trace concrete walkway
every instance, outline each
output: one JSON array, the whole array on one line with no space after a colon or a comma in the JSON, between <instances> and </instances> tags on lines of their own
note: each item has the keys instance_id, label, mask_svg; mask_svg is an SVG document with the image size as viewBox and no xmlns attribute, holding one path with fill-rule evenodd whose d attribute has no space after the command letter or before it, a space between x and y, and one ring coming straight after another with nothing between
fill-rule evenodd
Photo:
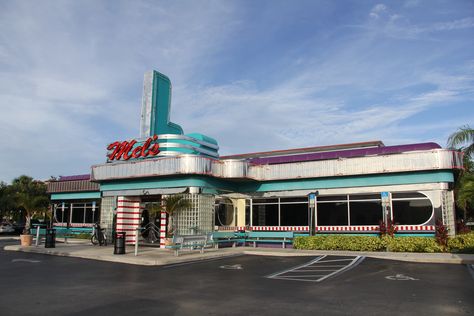
<instances>
[{"instance_id":1,"label":"concrete walkway","mask_svg":"<svg viewBox=\"0 0 474 316\"><path fill-rule=\"evenodd\" d=\"M211 248L205 250L204 255L197 251L183 250L178 257L174 256L174 252L170 250L151 247L139 247L138 257L134 255L134 246L127 246L125 255L113 255L113 246L93 246L87 241L76 241L67 243L56 243L56 248L44 248L45 245L25 247L18 245L9 245L4 247L4 250L74 257L96 260L128 264L151 266L157 266L175 264L181 264L189 262L214 259L248 254L253 255L278 256L312 256L325 255L350 256L359 255L374 258L412 262L429 263L474 264L474 254L427 253L411 253L377 252L333 251L319 251L287 249L242 247L217 249Z\"/></svg>"}]
</instances>

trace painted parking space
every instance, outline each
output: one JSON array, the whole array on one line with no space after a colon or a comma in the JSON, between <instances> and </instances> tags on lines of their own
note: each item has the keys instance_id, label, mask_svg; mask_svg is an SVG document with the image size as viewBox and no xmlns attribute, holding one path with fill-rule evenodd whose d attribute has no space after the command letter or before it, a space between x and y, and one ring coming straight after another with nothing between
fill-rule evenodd
<instances>
[{"instance_id":1,"label":"painted parking space","mask_svg":"<svg viewBox=\"0 0 474 316\"><path fill-rule=\"evenodd\" d=\"M353 268L362 262L365 257L361 256L338 257L322 255L304 264L279 272L266 276L268 279L275 279L310 282L320 282L340 274Z\"/></svg>"}]
</instances>

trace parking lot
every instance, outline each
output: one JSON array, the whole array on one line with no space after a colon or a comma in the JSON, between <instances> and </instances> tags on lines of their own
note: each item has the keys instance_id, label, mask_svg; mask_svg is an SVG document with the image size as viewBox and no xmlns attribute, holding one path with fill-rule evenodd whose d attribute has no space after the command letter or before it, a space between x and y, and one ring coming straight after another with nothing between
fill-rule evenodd
<instances>
[{"instance_id":1,"label":"parking lot","mask_svg":"<svg viewBox=\"0 0 474 316\"><path fill-rule=\"evenodd\" d=\"M334 256L302 257L278 257L243 255L224 259L159 267L147 267L17 252L6 252L2 250L0 254L0 301L2 308L1 315L31 315L46 314L75 315L125 315L142 313L164 315L379 315L471 315L474 309L474 279L466 265L410 263L378 259Z\"/></svg>"}]
</instances>

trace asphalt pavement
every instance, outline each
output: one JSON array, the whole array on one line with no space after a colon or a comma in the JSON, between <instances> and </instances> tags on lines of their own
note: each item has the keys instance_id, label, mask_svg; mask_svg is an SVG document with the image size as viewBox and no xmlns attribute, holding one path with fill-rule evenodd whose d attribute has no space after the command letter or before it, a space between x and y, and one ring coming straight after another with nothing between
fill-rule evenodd
<instances>
[{"instance_id":1,"label":"asphalt pavement","mask_svg":"<svg viewBox=\"0 0 474 316\"><path fill-rule=\"evenodd\" d=\"M472 315L474 311L474 281L469 265L456 264L414 263L363 257L357 264L319 282L268 277L307 266L311 269L324 270L322 266L314 264L320 256L263 256L241 254L226 258L211 258L205 261L190 261L158 266L130 265L76 258L0 250L0 315L141 315L375 315ZM349 257L325 255L320 261L326 261L325 265L331 265L330 261L338 263L333 271L354 260ZM1 248L9 242L0 240Z\"/></svg>"}]
</instances>

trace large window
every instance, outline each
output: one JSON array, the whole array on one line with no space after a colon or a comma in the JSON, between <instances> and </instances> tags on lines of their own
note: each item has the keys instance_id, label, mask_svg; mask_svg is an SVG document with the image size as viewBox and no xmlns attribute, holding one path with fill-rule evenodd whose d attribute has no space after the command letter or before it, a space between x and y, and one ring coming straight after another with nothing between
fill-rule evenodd
<instances>
[{"instance_id":1,"label":"large window","mask_svg":"<svg viewBox=\"0 0 474 316\"><path fill-rule=\"evenodd\" d=\"M55 223L60 223L65 225L69 222L70 212L69 207L70 203L58 203L53 206L54 208L54 219L53 219Z\"/></svg>"},{"instance_id":2,"label":"large window","mask_svg":"<svg viewBox=\"0 0 474 316\"><path fill-rule=\"evenodd\" d=\"M324 196L317 197L317 226L339 226L378 225L383 217L383 212L380 194L358 194L354 195ZM433 208L430 200L423 194L416 192L406 192L404 193L393 193L392 196L393 219L394 223L402 225L421 225L428 221L433 215Z\"/></svg>"},{"instance_id":3,"label":"large window","mask_svg":"<svg viewBox=\"0 0 474 316\"><path fill-rule=\"evenodd\" d=\"M252 226L303 226L308 225L308 200L306 196L301 197L276 198L256 199L252 199Z\"/></svg>"},{"instance_id":4,"label":"large window","mask_svg":"<svg viewBox=\"0 0 474 316\"><path fill-rule=\"evenodd\" d=\"M378 225L383 216L380 194L357 194L353 195L323 196L317 197L317 226L347 226L352 225L356 226L361 225Z\"/></svg>"},{"instance_id":5,"label":"large window","mask_svg":"<svg viewBox=\"0 0 474 316\"><path fill-rule=\"evenodd\" d=\"M70 213L71 223L78 224L89 224L97 222L99 219L99 209L96 202L78 202L72 203L70 205L71 212Z\"/></svg>"},{"instance_id":6,"label":"large window","mask_svg":"<svg viewBox=\"0 0 474 316\"><path fill-rule=\"evenodd\" d=\"M279 226L278 219L278 204L253 204L253 226Z\"/></svg>"},{"instance_id":7,"label":"large window","mask_svg":"<svg viewBox=\"0 0 474 316\"><path fill-rule=\"evenodd\" d=\"M420 225L425 223L432 217L433 213L433 208L430 200L424 195L420 193L392 193L393 219L394 223L402 225Z\"/></svg>"},{"instance_id":8,"label":"large window","mask_svg":"<svg viewBox=\"0 0 474 316\"><path fill-rule=\"evenodd\" d=\"M223 199L225 200L220 200L216 201L215 208L215 221L216 225L221 226L227 226L232 225L235 216L234 212L234 208L232 202L227 199Z\"/></svg>"},{"instance_id":9,"label":"large window","mask_svg":"<svg viewBox=\"0 0 474 316\"><path fill-rule=\"evenodd\" d=\"M321 202L317 203L317 226L339 226L348 225L348 205L347 201L335 201L333 202Z\"/></svg>"},{"instance_id":10,"label":"large window","mask_svg":"<svg viewBox=\"0 0 474 316\"><path fill-rule=\"evenodd\" d=\"M349 198L350 225L379 225L379 224L383 217L383 213L380 194L374 194L372 195L368 194L362 195L350 195Z\"/></svg>"},{"instance_id":11,"label":"large window","mask_svg":"<svg viewBox=\"0 0 474 316\"><path fill-rule=\"evenodd\" d=\"M77 200L73 202L61 202L53 204L54 215L53 222L64 225L71 224L91 224L99 221L100 211L100 201L85 201Z\"/></svg>"}]
</instances>

